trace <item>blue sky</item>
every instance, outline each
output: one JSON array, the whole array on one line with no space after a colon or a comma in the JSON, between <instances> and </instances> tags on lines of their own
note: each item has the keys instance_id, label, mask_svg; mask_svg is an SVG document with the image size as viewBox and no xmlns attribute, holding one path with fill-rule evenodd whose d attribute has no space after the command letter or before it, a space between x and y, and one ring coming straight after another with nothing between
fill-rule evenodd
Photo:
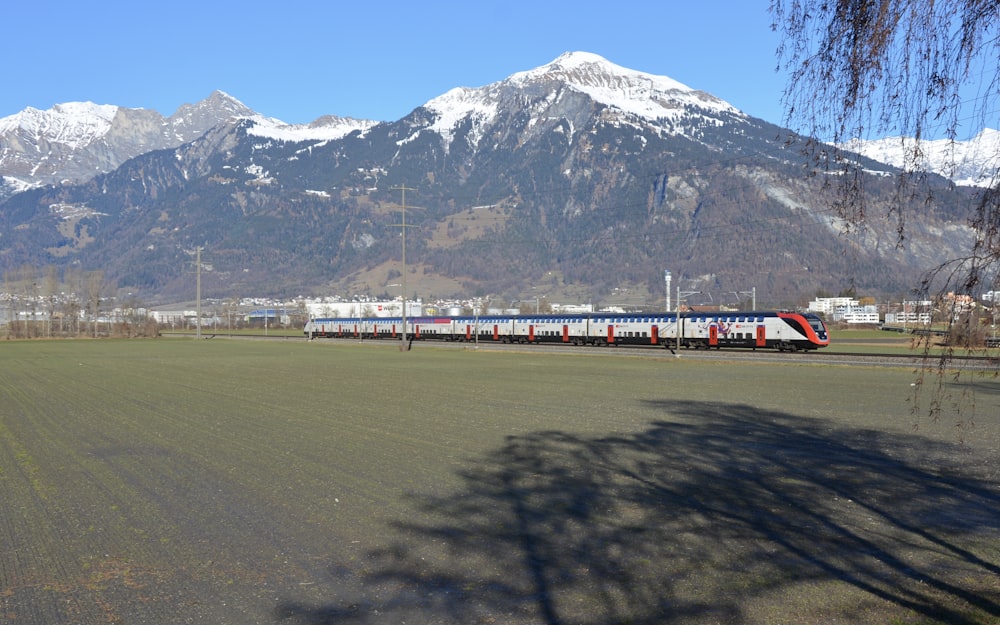
<instances>
[{"instance_id":1,"label":"blue sky","mask_svg":"<svg viewBox=\"0 0 1000 625\"><path fill-rule=\"evenodd\" d=\"M29 107L46 109L60 102L80 101L152 109L169 116L182 104L199 101L219 88L258 112L291 123L306 123L326 114L392 121L455 86L478 87L547 63L566 51L590 51L631 69L666 76L715 95L750 114L779 124L785 117L779 101L786 80L776 72L778 36L771 31L767 0L704 0L540 1L504 0L403 2L392 0L361 2L290 0L278 2L216 0L130 1L112 0L9 0L0 11L4 24L0 53L4 65L0 103L0 118Z\"/></svg>"}]
</instances>

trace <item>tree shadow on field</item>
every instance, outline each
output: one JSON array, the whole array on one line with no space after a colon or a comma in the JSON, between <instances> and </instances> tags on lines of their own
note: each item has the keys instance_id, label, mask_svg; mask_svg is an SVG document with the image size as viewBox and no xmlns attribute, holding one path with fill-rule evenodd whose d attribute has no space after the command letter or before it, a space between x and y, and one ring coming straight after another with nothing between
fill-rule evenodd
<instances>
[{"instance_id":1,"label":"tree shadow on field","mask_svg":"<svg viewBox=\"0 0 1000 625\"><path fill-rule=\"evenodd\" d=\"M398 522L399 541L369 554L364 571L350 573L363 579L363 597L336 597L320 607L286 602L275 613L280 620L317 625L340 623L497 623L592 624L737 623L787 620L861 622L887 611L952 623L992 622L1000 616L1000 594L970 581L1000 577L996 536L1000 526L997 459L971 458L968 450L912 436L853 429L834 429L826 422L737 405L688 402L652 402L665 418L636 433L592 438L561 432L541 432L508 438L504 446L460 471L465 486L447 497L413 497L418 520ZM992 536L989 549L979 550L971 537ZM330 575L345 575L342 565L333 564Z\"/></svg>"}]
</instances>

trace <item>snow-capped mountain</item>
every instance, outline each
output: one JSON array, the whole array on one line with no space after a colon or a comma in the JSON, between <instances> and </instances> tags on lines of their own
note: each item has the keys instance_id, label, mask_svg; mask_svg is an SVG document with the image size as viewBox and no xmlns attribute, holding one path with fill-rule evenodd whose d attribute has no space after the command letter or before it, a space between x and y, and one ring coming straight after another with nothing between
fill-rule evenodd
<instances>
[{"instance_id":1,"label":"snow-capped mountain","mask_svg":"<svg viewBox=\"0 0 1000 625\"><path fill-rule=\"evenodd\" d=\"M484 128L488 127L505 111L520 107L533 117L550 113L558 116L564 100L574 94L582 94L619 115L619 122L645 126L656 124L659 129L666 129L668 124L710 118L717 120L720 114L743 115L735 107L707 93L693 89L666 76L656 76L621 67L595 54L583 52L567 52L550 63L532 70L516 73L504 80L481 88L456 88L426 103L423 107L437 117L431 125L419 131L431 130L441 134L448 145L460 123L471 123L470 141L476 146ZM697 109L704 109L707 115L696 114ZM543 93L543 98L529 99Z\"/></svg>"},{"instance_id":2,"label":"snow-capped mountain","mask_svg":"<svg viewBox=\"0 0 1000 625\"><path fill-rule=\"evenodd\" d=\"M921 141L918 152L914 140L908 137L893 137L876 140L850 142L845 148L883 163L910 170L933 172L950 179L956 184L977 187L991 187L997 184L1000 167L1000 131L986 128L968 141L953 141L945 139Z\"/></svg>"},{"instance_id":3,"label":"snow-capped mountain","mask_svg":"<svg viewBox=\"0 0 1000 625\"><path fill-rule=\"evenodd\" d=\"M191 253L202 246L214 269L202 278L203 293L381 293L399 279L399 188L413 188L421 209L413 214L421 227L412 240L413 287L425 296L483 292L516 299L529 292L599 301L623 290L645 300L660 301L664 267L697 291L738 292L755 285L759 296L778 302L846 286L896 293L912 288L920 271L967 244L966 196L932 176L939 205L907 222L907 248L897 247L897 224L870 223L847 239L831 205L829 178L801 156L792 132L746 114L720 99L671 79L624 68L593 54L574 52L487 86L454 88L397 120L377 123L329 116L306 125L291 126L248 110L222 93L166 119L146 110L143 127L150 136L184 143L132 157L106 173L85 176L85 182L31 189L0 201L0 268L49 265L100 268L116 286L170 298L189 293ZM79 150L92 149L137 112L117 110L89 114L92 139L65 143ZM890 167L871 162L865 187L875 216L895 196ZM41 136L35 155L55 140L38 130L3 145ZM180 136L185 127L203 128L192 140Z\"/></svg>"},{"instance_id":4,"label":"snow-capped mountain","mask_svg":"<svg viewBox=\"0 0 1000 625\"><path fill-rule=\"evenodd\" d=\"M617 65L595 54L583 52L567 52L548 64L535 69L514 74L505 82L510 86L521 89L529 89L534 85L559 82L566 87L589 95L594 101L650 121L677 120L683 113L683 108L694 109L702 108L714 114L723 113L742 115L735 107L708 93L694 89L668 77L648 74Z\"/></svg>"},{"instance_id":5,"label":"snow-capped mountain","mask_svg":"<svg viewBox=\"0 0 1000 625\"><path fill-rule=\"evenodd\" d=\"M175 148L196 139L212 128L241 119L253 119L258 135L290 141L308 139L313 140L338 138L353 130L366 128L375 123L329 116L307 125L293 125L260 115L226 93L217 91L198 103L183 105L167 118L155 111L81 102L59 104L45 111L29 107L17 114L0 119L0 175L4 184L0 186L0 198L33 187L49 184L84 182L99 174L110 172L129 159L158 149Z\"/></svg>"}]
</instances>

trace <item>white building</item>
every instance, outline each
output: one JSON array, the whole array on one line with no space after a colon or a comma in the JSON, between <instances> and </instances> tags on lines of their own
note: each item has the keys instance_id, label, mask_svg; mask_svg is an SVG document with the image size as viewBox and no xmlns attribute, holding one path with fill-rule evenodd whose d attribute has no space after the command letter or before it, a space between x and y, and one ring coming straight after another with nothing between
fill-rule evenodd
<instances>
[{"instance_id":1,"label":"white building","mask_svg":"<svg viewBox=\"0 0 1000 625\"><path fill-rule=\"evenodd\" d=\"M194 312L179 310L151 310L148 315L158 324L167 324L183 326L189 316L195 316Z\"/></svg>"},{"instance_id":2,"label":"white building","mask_svg":"<svg viewBox=\"0 0 1000 625\"><path fill-rule=\"evenodd\" d=\"M886 313L886 324L898 325L917 324L921 324L926 325L931 323L931 310L932 302L927 300L916 301L915 300L901 302L901 311Z\"/></svg>"},{"instance_id":3,"label":"white building","mask_svg":"<svg viewBox=\"0 0 1000 625\"><path fill-rule=\"evenodd\" d=\"M880 324L880 316L875 306L864 306L849 311L842 314L839 320L849 324Z\"/></svg>"},{"instance_id":4,"label":"white building","mask_svg":"<svg viewBox=\"0 0 1000 625\"><path fill-rule=\"evenodd\" d=\"M853 306L860 306L859 302L849 297L836 297L834 298L818 298L808 303L808 310L814 312L821 313L832 316L838 308L849 308Z\"/></svg>"},{"instance_id":5,"label":"white building","mask_svg":"<svg viewBox=\"0 0 1000 625\"><path fill-rule=\"evenodd\" d=\"M551 304L551 309L553 313L578 314L585 313L589 313L593 312L593 304L556 304Z\"/></svg>"},{"instance_id":6,"label":"white building","mask_svg":"<svg viewBox=\"0 0 1000 625\"><path fill-rule=\"evenodd\" d=\"M304 300L304 306L310 318L362 317L366 318L381 317L400 317L402 312L402 300L378 301L350 301ZM423 306L420 300L408 300L406 307L407 317L419 316L423 314Z\"/></svg>"},{"instance_id":7,"label":"white building","mask_svg":"<svg viewBox=\"0 0 1000 625\"><path fill-rule=\"evenodd\" d=\"M839 321L851 324L879 324L880 320L877 305L861 305L859 301L848 297L837 297L835 298L818 298L809 303L807 310L823 314L832 321Z\"/></svg>"}]
</instances>

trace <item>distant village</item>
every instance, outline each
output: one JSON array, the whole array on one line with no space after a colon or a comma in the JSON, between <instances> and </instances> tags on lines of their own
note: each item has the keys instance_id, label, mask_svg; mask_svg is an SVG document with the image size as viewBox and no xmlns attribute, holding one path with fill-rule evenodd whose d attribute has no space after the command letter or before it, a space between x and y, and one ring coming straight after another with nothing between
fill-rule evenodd
<instances>
[{"instance_id":1,"label":"distant village","mask_svg":"<svg viewBox=\"0 0 1000 625\"><path fill-rule=\"evenodd\" d=\"M9 337L15 335L27 337L83 334L150 335L162 330L184 330L200 326L218 331L251 327L276 328L302 327L309 319L329 317L397 317L402 314L402 299L346 298L298 298L282 301L265 298L243 298L236 300L206 299L199 304L174 307L144 307L126 298L105 298L93 303L66 294L33 297L29 294L0 293L0 329ZM808 303L807 310L818 313L829 323L862 326L916 326L952 320L976 311L995 327L1000 291L989 291L978 300L966 295L949 294L937 301L921 300L875 302L874 298L818 297ZM567 304L551 302L543 298L507 302L505 306L497 306L488 298L426 302L418 299L405 302L407 317L474 314L489 315L610 312L634 312L630 309L615 307L596 308L591 304ZM723 306L690 306L678 301L671 310L705 312L734 311L738 308ZM112 328L126 329L112 333Z\"/></svg>"}]
</instances>

